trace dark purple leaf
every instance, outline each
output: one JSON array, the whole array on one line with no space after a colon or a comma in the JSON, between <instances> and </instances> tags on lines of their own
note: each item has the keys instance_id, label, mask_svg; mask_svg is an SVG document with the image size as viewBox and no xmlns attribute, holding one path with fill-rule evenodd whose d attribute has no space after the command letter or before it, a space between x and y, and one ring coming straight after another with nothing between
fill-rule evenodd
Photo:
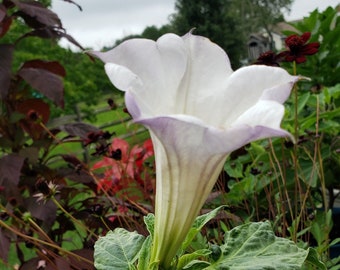
<instances>
[{"instance_id":1,"label":"dark purple leaf","mask_svg":"<svg viewBox=\"0 0 340 270\"><path fill-rule=\"evenodd\" d=\"M67 168L63 168L58 170L58 174L69 179L69 180L80 183L87 184L95 183L94 179L85 171L81 171L77 172L75 169Z\"/></svg>"},{"instance_id":2,"label":"dark purple leaf","mask_svg":"<svg viewBox=\"0 0 340 270\"><path fill-rule=\"evenodd\" d=\"M48 38L55 39L65 38L70 42L82 50L85 50L74 38L66 33L65 32L62 28L62 30L57 28L51 27L45 27L43 28L35 29L32 31L25 34L20 37L17 41L18 42L26 37L35 36L48 39Z\"/></svg>"},{"instance_id":3,"label":"dark purple leaf","mask_svg":"<svg viewBox=\"0 0 340 270\"><path fill-rule=\"evenodd\" d=\"M16 185L19 183L21 170L22 167L24 162L24 158L16 154L10 154L5 156L0 159L0 185L6 186L4 187L7 188L7 185L11 184L15 184Z\"/></svg>"},{"instance_id":4,"label":"dark purple leaf","mask_svg":"<svg viewBox=\"0 0 340 270\"><path fill-rule=\"evenodd\" d=\"M13 54L14 47L13 45L5 44L0 44L0 86L1 84L0 91L0 97L1 99L5 99L8 94L10 85L11 77L11 69Z\"/></svg>"},{"instance_id":5,"label":"dark purple leaf","mask_svg":"<svg viewBox=\"0 0 340 270\"><path fill-rule=\"evenodd\" d=\"M24 203L27 209L32 215L34 217L43 221L46 228L50 228L53 224L55 220L56 216L57 207L56 206L52 201L47 201L46 203L42 203L42 202L38 203L36 197L31 197L24 200Z\"/></svg>"},{"instance_id":6,"label":"dark purple leaf","mask_svg":"<svg viewBox=\"0 0 340 270\"><path fill-rule=\"evenodd\" d=\"M22 167L24 162L24 158L16 154L10 154L5 156L0 159L0 186L3 186L3 190L2 193L7 200L11 201L12 204L22 203L22 199L18 185L20 179L20 175Z\"/></svg>"},{"instance_id":7,"label":"dark purple leaf","mask_svg":"<svg viewBox=\"0 0 340 270\"><path fill-rule=\"evenodd\" d=\"M60 268L56 268L56 265L48 260L47 260L44 258L33 258L25 262L20 266L19 270L29 270L36 269L51 270L55 270Z\"/></svg>"},{"instance_id":8,"label":"dark purple leaf","mask_svg":"<svg viewBox=\"0 0 340 270\"><path fill-rule=\"evenodd\" d=\"M93 261L93 250L87 249L79 249L81 250L70 251L75 254L78 255L76 258L72 255L68 255L64 257L57 257L52 261L48 261L37 257L31 259L27 261L21 265L20 270L26 270L39 269L50 270L61 269L65 270L74 269L78 269L95 270L93 263L86 262ZM82 257L88 261L80 260L78 256Z\"/></svg>"},{"instance_id":9,"label":"dark purple leaf","mask_svg":"<svg viewBox=\"0 0 340 270\"><path fill-rule=\"evenodd\" d=\"M75 5L79 8L80 11L82 11L82 7L73 1L71 0L63 0L63 1L74 4Z\"/></svg>"},{"instance_id":10,"label":"dark purple leaf","mask_svg":"<svg viewBox=\"0 0 340 270\"><path fill-rule=\"evenodd\" d=\"M70 135L79 137L83 139L87 139L87 135L91 132L99 132L100 130L98 128L88 124L84 123L72 123L70 124L66 124L59 127L60 129L61 130L66 132Z\"/></svg>"},{"instance_id":11,"label":"dark purple leaf","mask_svg":"<svg viewBox=\"0 0 340 270\"><path fill-rule=\"evenodd\" d=\"M2 3L7 9L13 8L15 6L11 0L3 0Z\"/></svg>"},{"instance_id":12,"label":"dark purple leaf","mask_svg":"<svg viewBox=\"0 0 340 270\"><path fill-rule=\"evenodd\" d=\"M35 122L35 117L39 118L44 125L48 122L50 114L50 109L48 104L40 99L27 99L17 104L16 110L23 115L25 115L25 118L20 120L20 124L25 131L35 140L39 139L44 134L45 130L39 123Z\"/></svg>"},{"instance_id":13,"label":"dark purple leaf","mask_svg":"<svg viewBox=\"0 0 340 270\"><path fill-rule=\"evenodd\" d=\"M35 89L41 93L54 102L57 106L64 107L64 90L62 78L60 76L45 69L31 67L27 68L24 67L19 70L18 75L22 78Z\"/></svg>"},{"instance_id":14,"label":"dark purple leaf","mask_svg":"<svg viewBox=\"0 0 340 270\"><path fill-rule=\"evenodd\" d=\"M82 260L79 260L73 256L69 256L69 259L72 266L76 266L78 269L82 269L95 270L94 265ZM83 258L84 258L90 261L94 261L93 256L94 251L90 249L81 249L77 250L73 250L72 252Z\"/></svg>"},{"instance_id":15,"label":"dark purple leaf","mask_svg":"<svg viewBox=\"0 0 340 270\"><path fill-rule=\"evenodd\" d=\"M12 18L6 16L2 21L0 24L0 37L2 37L6 34L10 27L12 22Z\"/></svg>"},{"instance_id":16,"label":"dark purple leaf","mask_svg":"<svg viewBox=\"0 0 340 270\"><path fill-rule=\"evenodd\" d=\"M45 61L38 59L34 60L32 60L25 62L21 68L21 69L26 68L30 68L43 69L60 76L63 77L67 76L66 75L66 72L64 68L59 62L55 61Z\"/></svg>"},{"instance_id":17,"label":"dark purple leaf","mask_svg":"<svg viewBox=\"0 0 340 270\"><path fill-rule=\"evenodd\" d=\"M0 4L0 22L1 24L3 20L6 16L7 14L6 11L6 7L5 9L4 5Z\"/></svg>"},{"instance_id":18,"label":"dark purple leaf","mask_svg":"<svg viewBox=\"0 0 340 270\"><path fill-rule=\"evenodd\" d=\"M5 235L4 231L0 228L0 258L4 261L6 262L8 259L8 255L10 244L10 239Z\"/></svg>"},{"instance_id":19,"label":"dark purple leaf","mask_svg":"<svg viewBox=\"0 0 340 270\"><path fill-rule=\"evenodd\" d=\"M55 262L57 269L70 270L72 270L71 267L70 263L66 258L62 257L57 257L55 260Z\"/></svg>"},{"instance_id":20,"label":"dark purple leaf","mask_svg":"<svg viewBox=\"0 0 340 270\"><path fill-rule=\"evenodd\" d=\"M16 42L17 43L23 39L29 37L33 37L31 36L38 37L48 39L58 39L60 36L58 31L53 27L45 27L43 28L35 29L30 32L26 33L19 38Z\"/></svg>"},{"instance_id":21,"label":"dark purple leaf","mask_svg":"<svg viewBox=\"0 0 340 270\"><path fill-rule=\"evenodd\" d=\"M42 4L36 1L27 1L23 2L16 0L12 0L13 3L17 6L19 10L20 11L15 14L22 17L28 25L34 28L39 28L45 26L56 26L61 28L62 26L61 22L57 14L43 6Z\"/></svg>"},{"instance_id":22,"label":"dark purple leaf","mask_svg":"<svg viewBox=\"0 0 340 270\"><path fill-rule=\"evenodd\" d=\"M85 50L73 37L66 33L59 31L59 36L65 38L70 42L82 50Z\"/></svg>"},{"instance_id":23,"label":"dark purple leaf","mask_svg":"<svg viewBox=\"0 0 340 270\"><path fill-rule=\"evenodd\" d=\"M82 164L82 163L79 159L72 155L61 155L61 156L66 162L71 164L71 165L75 167Z\"/></svg>"}]
</instances>

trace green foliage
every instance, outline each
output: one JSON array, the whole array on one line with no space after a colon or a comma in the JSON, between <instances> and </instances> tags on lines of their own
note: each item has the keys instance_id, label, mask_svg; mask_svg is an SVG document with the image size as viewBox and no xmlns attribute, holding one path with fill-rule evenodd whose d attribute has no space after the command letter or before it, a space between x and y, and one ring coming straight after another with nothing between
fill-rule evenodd
<instances>
[{"instance_id":1,"label":"green foliage","mask_svg":"<svg viewBox=\"0 0 340 270\"><path fill-rule=\"evenodd\" d=\"M200 35L209 37L214 42L223 48L227 52L230 59L235 68L240 67L242 60L247 59L247 49L246 45L248 41L249 35L262 29L266 29L269 36L271 36L270 27L279 21L283 21L282 11L283 7L288 9L293 0L259 1L260 0L245 1L229 0L207 1L202 0L198 1L193 1L177 0L175 6L176 12L171 19L170 25L174 32L181 35L185 34L191 29L195 29L195 33ZM239 45L244 43L244 47Z\"/></svg>"},{"instance_id":2,"label":"green foliage","mask_svg":"<svg viewBox=\"0 0 340 270\"><path fill-rule=\"evenodd\" d=\"M303 241L316 246L316 250L323 260L329 262L328 252L330 240L337 238L338 223L332 228L332 214L328 209L334 208L334 203L340 183L337 176L340 172L339 142L340 120L340 98L339 64L337 60L339 56L339 17L336 9L329 8L321 13L314 11L311 16L296 24L297 29L302 32L311 31L312 35L311 42L320 41L321 45L318 53L307 57L307 62L297 65L283 65L292 73L296 73L309 78L300 80L294 88L292 95L286 104L286 113L282 126L293 134L297 144L281 139L255 142L233 153L225 165L225 181L223 186L227 191L221 200L236 209L234 214L255 221L269 219L273 221L275 229L278 234L296 241Z\"/></svg>"},{"instance_id":3,"label":"green foliage","mask_svg":"<svg viewBox=\"0 0 340 270\"><path fill-rule=\"evenodd\" d=\"M224 208L224 206L221 206L213 210L206 214L200 216L196 218L196 219L185 239L183 243L182 244L180 252L179 250L179 255L183 255L182 254L191 244L196 236L202 229L205 225L217 215L220 210Z\"/></svg>"},{"instance_id":4,"label":"green foliage","mask_svg":"<svg viewBox=\"0 0 340 270\"><path fill-rule=\"evenodd\" d=\"M234 270L241 269L262 270L269 269L300 269L306 263L313 266L317 266L320 269L326 269L324 264L319 260L318 255L313 249L304 250L288 239L276 237L274 234L269 222L248 223L234 228L225 234L224 243L220 246L212 245L210 249L206 248L192 251L189 247L194 235L200 232L205 224L214 218L221 209L221 207L197 218L195 222L186 240L182 247L185 247L186 252L178 252L178 258L174 259L171 269L175 270L188 269L194 270L213 269L227 269ZM152 231L149 237L145 238L135 232L129 232L123 229L117 229L96 241L95 249L95 265L98 270L113 269L119 269L123 270L130 269L147 270L151 269L158 270L157 262L147 262L149 258L148 249L149 251L152 243ZM153 216L149 215L145 220L149 229L152 230Z\"/></svg>"},{"instance_id":5,"label":"green foliage","mask_svg":"<svg viewBox=\"0 0 340 270\"><path fill-rule=\"evenodd\" d=\"M319 254L323 254L328 249L329 241L329 235L333 226L332 216L332 212L333 211L329 210L327 212L321 211L316 211L315 213L315 217L311 223L311 232L317 243L317 247L318 251Z\"/></svg>"},{"instance_id":6,"label":"green foliage","mask_svg":"<svg viewBox=\"0 0 340 270\"><path fill-rule=\"evenodd\" d=\"M279 238L275 236L269 223L267 222L261 222L257 223L250 223L234 228L225 235L225 244L221 246L223 256L222 256L207 269L224 269L226 268L231 270L242 269L301 269L301 268L307 257L308 251L297 247L295 243L284 238ZM318 269L326 269L325 267Z\"/></svg>"},{"instance_id":7,"label":"green foliage","mask_svg":"<svg viewBox=\"0 0 340 270\"><path fill-rule=\"evenodd\" d=\"M318 41L321 45L317 54L310 56L307 62L299 66L298 72L302 75L310 78L312 81L304 83L307 89L313 87L313 91L319 91L324 86L330 87L340 83L339 77L340 69L339 61L338 61L340 54L340 44L339 40L340 34L340 19L338 15L338 9L329 7L326 10L320 13L318 10L314 10L309 17L304 18L302 21L292 24L299 32L311 32L311 42ZM285 66L286 68L291 70L291 67ZM286 34L290 34L292 32L285 32Z\"/></svg>"},{"instance_id":8,"label":"green foliage","mask_svg":"<svg viewBox=\"0 0 340 270\"><path fill-rule=\"evenodd\" d=\"M93 64L86 55L74 54L57 46L56 39L64 37L77 44L61 27L61 23L57 15L36 1L7 0L1 3L0 52L0 217L0 269L11 269L18 267L25 269L37 269L42 262L49 268L72 267L78 269L93 269L93 246L98 234L102 233L104 225L109 229L114 229L114 218L110 220L103 215L115 210L103 197L97 196L96 175L90 171L82 156L78 156L70 150L71 143L77 147L86 142L93 145L97 143L105 145L112 134L103 132L91 125L79 122L73 123L54 124L53 129L48 129L47 125L53 121L52 107L64 108L64 97L74 96L73 103L87 96L79 95L76 91L84 91L86 87L94 87L87 74L73 72L70 65L67 72L58 59L83 64L76 67L96 75L99 80L100 75L91 71ZM68 72L76 75L75 80L67 82L74 93L64 95L63 80ZM88 97L93 102L93 93L87 89Z\"/></svg>"},{"instance_id":9,"label":"green foliage","mask_svg":"<svg viewBox=\"0 0 340 270\"><path fill-rule=\"evenodd\" d=\"M43 33L33 29L22 19L14 18L10 30L1 27L0 54L1 79L0 140L1 151L0 166L0 255L2 262L11 266L18 263L22 269L36 269L40 259L48 257L47 267L62 265L84 269L92 269L93 245L98 236L121 225L132 230L138 228L139 234L118 228L96 243L98 269L158 269L157 261L150 264L150 248L152 244L154 216L149 215L144 218L150 236L144 237L147 232L141 224L143 215L152 210L152 206L139 204L132 200L121 202L114 196L102 193L97 186L100 175L94 175L82 159L70 154L70 148L65 146L72 142L79 144L89 140L88 133L95 135L98 140L89 146L99 152L109 144L98 129L85 124L71 125L55 125L56 129L48 130L44 125L56 115L73 112L74 105L82 101L89 112L103 94L111 91L112 87L103 71L101 63L93 62L87 55L60 48L55 41L63 32L52 33L52 39L41 39ZM339 154L340 106L339 59L339 18L336 10L330 8L321 13L315 12L296 25L298 31L312 31L312 41L321 41L320 53L309 57L307 62L298 66L297 72L312 79L308 81L300 81L297 90L297 102L292 98L288 104L283 127L294 133L295 120L297 120L297 147L281 139L256 142L249 145L233 154L225 166L224 179L217 188L228 190L211 200L209 206L216 204L229 204L231 211L223 221L216 216L219 209L197 218L173 264L173 269L238 269L234 264L242 265L241 269L246 269L250 257L261 252L250 264L253 270L255 261L264 267L268 255L278 265L276 269L283 269L282 261L289 262L291 269L298 269L305 260L305 267L325 268L319 260L319 255L331 269L336 269L340 259L329 260L327 254L329 246L339 242L333 236L331 211L315 210L320 207L327 209L332 207L335 199L334 188L339 188L340 161ZM145 29L143 37L155 39L166 32L175 31L185 33L193 27L198 27L196 33L208 36L223 47L237 61L242 58L241 43L245 45L246 29L252 25L256 29L260 21L244 20L244 16L230 16L243 1L228 1L235 3L225 8L222 1L193 3L178 1L178 14L174 15L171 24L159 28L152 26ZM272 219L275 233L286 239L275 236L268 222L248 223L228 231L228 225L250 220L254 221ZM58 20L39 6L39 16L34 20L43 20L51 15L58 26ZM317 248L305 250L298 247L311 238ZM271 1L247 1L253 5L263 2L264 10L255 10L260 14L270 7ZM65 109L51 109L53 102L61 106L65 97ZM225 236L223 241L215 223L221 224ZM13 12L6 11L3 18L4 25ZM118 208L123 205L128 213L121 213ZM19 5L14 10L30 11ZM125 132L126 128L122 128L116 133ZM37 81L32 74L39 74ZM298 245L292 243L289 239L296 241Z\"/></svg>"},{"instance_id":10,"label":"green foliage","mask_svg":"<svg viewBox=\"0 0 340 270\"><path fill-rule=\"evenodd\" d=\"M76 109L75 107L78 103L83 102L88 106L93 105L101 101L103 95L110 93L114 90L107 77L99 61L95 61L85 54L80 52L77 53L59 46L56 40L46 39L42 39L38 37L30 37L21 40L17 45L12 66L13 70L17 69L26 61L37 59L58 61L64 66L66 73L64 80L64 84L65 90L64 95L65 103L64 108L53 108L52 112L52 116L70 114L74 114ZM26 32L28 31L28 27L14 20L12 28L10 33L1 40L5 43L13 42ZM32 88L32 96L36 95L36 91Z\"/></svg>"},{"instance_id":11,"label":"green foliage","mask_svg":"<svg viewBox=\"0 0 340 270\"><path fill-rule=\"evenodd\" d=\"M117 228L116 230L108 232L106 236L99 238L95 245L95 265L96 269L101 270L110 270L114 269L121 270L128 270L136 269L133 265L137 257L136 256L142 246L144 241L144 237L135 232L130 232L126 230L121 228Z\"/></svg>"},{"instance_id":12,"label":"green foliage","mask_svg":"<svg viewBox=\"0 0 340 270\"><path fill-rule=\"evenodd\" d=\"M265 0L240 1L236 0L225 0L207 1L203 0L195 1L177 0L175 4L176 12L171 15L169 23L159 28L155 26L149 26L139 35L131 35L117 41L116 45L127 39L139 37L156 40L165 33L172 32L182 36L192 30L196 34L208 37L215 43L222 47L227 53L234 68L238 68L242 65L242 61L248 57L248 50L246 45L248 41L249 35L260 30L265 29L271 38L271 29L274 24L283 20L282 10L290 7L292 0L277 0L273 1Z\"/></svg>"},{"instance_id":13,"label":"green foliage","mask_svg":"<svg viewBox=\"0 0 340 270\"><path fill-rule=\"evenodd\" d=\"M238 66L242 57L242 53L246 49L239 45L247 43L242 38L240 26L238 17L233 14L229 8L229 1L220 0L214 1L206 1L202 0L198 1L190 1L178 0L176 3L176 7L177 13L174 14L171 21L171 25L175 33L180 35L184 35L192 29L195 29L195 34L206 36L223 48L229 55L231 63Z\"/></svg>"}]
</instances>

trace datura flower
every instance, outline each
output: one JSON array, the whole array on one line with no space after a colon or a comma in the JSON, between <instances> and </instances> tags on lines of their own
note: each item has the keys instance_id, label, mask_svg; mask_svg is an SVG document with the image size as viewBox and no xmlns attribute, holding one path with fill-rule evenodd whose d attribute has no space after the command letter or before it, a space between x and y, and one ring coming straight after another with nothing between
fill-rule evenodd
<instances>
[{"instance_id":1,"label":"datura flower","mask_svg":"<svg viewBox=\"0 0 340 270\"><path fill-rule=\"evenodd\" d=\"M156 165L156 190L154 235L151 253L151 261L158 263L165 269L169 268L171 263L214 185L229 153L254 140L275 136L289 136L288 132L279 127L284 114L283 102L288 98L293 85L298 78L290 75L284 70L278 67L271 67L258 65L241 68L234 72L231 67L227 54L217 45L206 38L189 33L182 37L172 34L165 34L156 41L145 39L129 39L108 52L90 52L105 63L105 70L112 83L119 89L125 92L125 103L135 122L145 125L150 132L154 146Z\"/></svg>"}]
</instances>

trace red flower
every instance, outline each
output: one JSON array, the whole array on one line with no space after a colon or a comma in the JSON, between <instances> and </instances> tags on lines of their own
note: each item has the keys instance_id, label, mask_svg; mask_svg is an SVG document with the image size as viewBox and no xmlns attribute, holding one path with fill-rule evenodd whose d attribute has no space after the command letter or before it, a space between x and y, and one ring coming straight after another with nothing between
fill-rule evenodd
<instances>
[{"instance_id":1,"label":"red flower","mask_svg":"<svg viewBox=\"0 0 340 270\"><path fill-rule=\"evenodd\" d=\"M306 32L300 36L296 35L292 35L286 38L285 43L288 49L288 50L280 54L284 57L285 61L289 62L293 62L294 61L298 64L302 63L306 61L306 55L312 55L318 52L319 46L320 48L320 43L318 42L307 43L311 36L311 32Z\"/></svg>"},{"instance_id":2,"label":"red flower","mask_svg":"<svg viewBox=\"0 0 340 270\"><path fill-rule=\"evenodd\" d=\"M106 191L116 195L120 194L122 198L126 198L138 200L136 196L136 188L140 190L142 194L153 190L154 182L154 177L145 164L146 160L154 154L152 144L150 139L146 141L143 146L135 146L129 149L129 144L125 141L116 137L109 147L109 152L108 156L104 156L103 159L93 165L93 170L104 169L103 176L98 183L97 190L106 190Z\"/></svg>"},{"instance_id":3,"label":"red flower","mask_svg":"<svg viewBox=\"0 0 340 270\"><path fill-rule=\"evenodd\" d=\"M274 66L278 67L280 66L279 63L280 62L284 59L283 58L282 54L276 54L272 51L269 51L262 53L258 58L254 64L257 65L261 65Z\"/></svg>"}]
</instances>

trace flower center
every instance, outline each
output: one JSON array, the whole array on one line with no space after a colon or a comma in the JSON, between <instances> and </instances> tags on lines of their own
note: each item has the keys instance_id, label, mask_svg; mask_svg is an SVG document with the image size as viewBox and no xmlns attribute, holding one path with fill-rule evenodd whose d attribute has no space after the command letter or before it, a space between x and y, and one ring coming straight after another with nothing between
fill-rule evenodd
<instances>
[{"instance_id":1,"label":"flower center","mask_svg":"<svg viewBox=\"0 0 340 270\"><path fill-rule=\"evenodd\" d=\"M304 45L304 40L300 37L296 35L291 36L288 40L287 38L286 42L287 46L293 51L300 48Z\"/></svg>"}]
</instances>

